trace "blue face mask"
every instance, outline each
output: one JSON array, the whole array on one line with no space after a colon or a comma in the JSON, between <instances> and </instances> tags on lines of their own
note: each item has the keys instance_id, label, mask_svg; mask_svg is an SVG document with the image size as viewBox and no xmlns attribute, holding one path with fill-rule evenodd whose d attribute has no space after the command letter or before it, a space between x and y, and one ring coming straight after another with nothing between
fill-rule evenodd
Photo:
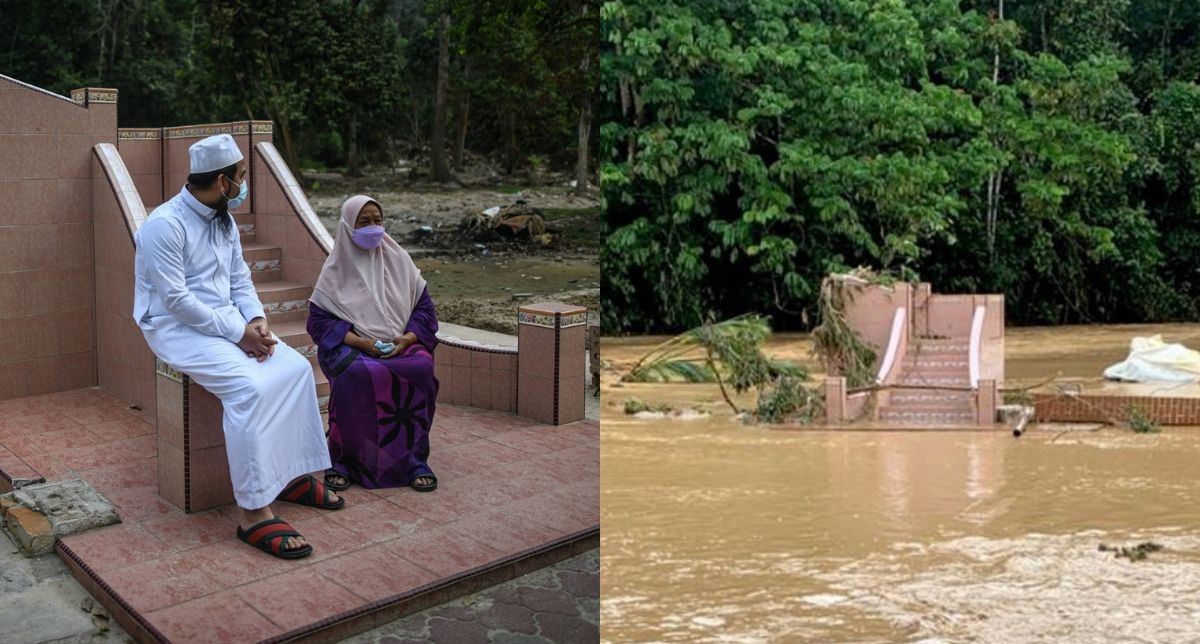
<instances>
[{"instance_id":1,"label":"blue face mask","mask_svg":"<svg viewBox=\"0 0 1200 644\"><path fill-rule=\"evenodd\" d=\"M229 199L227 208L231 211L239 207L245 201L248 196L248 182L244 180L242 181L239 193L236 197Z\"/></svg>"}]
</instances>

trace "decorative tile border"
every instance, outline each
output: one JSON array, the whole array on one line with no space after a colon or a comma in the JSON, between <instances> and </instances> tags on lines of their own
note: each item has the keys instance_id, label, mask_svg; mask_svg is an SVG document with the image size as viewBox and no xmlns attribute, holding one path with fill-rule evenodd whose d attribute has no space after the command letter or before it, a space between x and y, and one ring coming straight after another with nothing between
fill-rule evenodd
<instances>
[{"instance_id":1,"label":"decorative tile border","mask_svg":"<svg viewBox=\"0 0 1200 644\"><path fill-rule=\"evenodd\" d=\"M249 263L250 270L256 272L261 271L278 270L280 267L280 259L272 259L270 260L255 260Z\"/></svg>"},{"instance_id":2,"label":"decorative tile border","mask_svg":"<svg viewBox=\"0 0 1200 644\"><path fill-rule=\"evenodd\" d=\"M518 309L518 324L522 324L552 329L557 328L562 329L586 324L588 319L586 309L579 313L563 314L551 314L537 313Z\"/></svg>"},{"instance_id":3,"label":"decorative tile border","mask_svg":"<svg viewBox=\"0 0 1200 644\"><path fill-rule=\"evenodd\" d=\"M82 106L86 106L91 103L100 103L117 104L118 92L116 89L104 88L80 88L71 91L71 100Z\"/></svg>"},{"instance_id":4,"label":"decorative tile border","mask_svg":"<svg viewBox=\"0 0 1200 644\"><path fill-rule=\"evenodd\" d=\"M254 224L242 224L238 225L239 233L244 234L242 235L254 234L256 229Z\"/></svg>"},{"instance_id":5,"label":"decorative tile border","mask_svg":"<svg viewBox=\"0 0 1200 644\"><path fill-rule=\"evenodd\" d=\"M318 347L314 344L309 344L301 347L296 347L295 350L303 356L307 358L315 358L318 354Z\"/></svg>"},{"instance_id":6,"label":"decorative tile border","mask_svg":"<svg viewBox=\"0 0 1200 644\"><path fill-rule=\"evenodd\" d=\"M169 139L186 138L202 138L218 134L244 135L250 133L250 127L248 122L220 124L197 126L185 126L170 128L163 128L165 138Z\"/></svg>"},{"instance_id":7,"label":"decorative tile border","mask_svg":"<svg viewBox=\"0 0 1200 644\"><path fill-rule=\"evenodd\" d=\"M569 315L564 315L560 317L560 328L565 328L583 325L587 324L587 312Z\"/></svg>"},{"instance_id":8,"label":"decorative tile border","mask_svg":"<svg viewBox=\"0 0 1200 644\"><path fill-rule=\"evenodd\" d=\"M518 310L518 324L523 324L548 328L556 328L556 316L550 315L542 315Z\"/></svg>"},{"instance_id":9,"label":"decorative tile border","mask_svg":"<svg viewBox=\"0 0 1200 644\"><path fill-rule=\"evenodd\" d=\"M274 314L290 312L307 308L308 300L292 300L280 302L264 303L264 312L267 314Z\"/></svg>"},{"instance_id":10,"label":"decorative tile border","mask_svg":"<svg viewBox=\"0 0 1200 644\"><path fill-rule=\"evenodd\" d=\"M162 136L162 128L145 129L129 128L118 129L118 139L123 141L126 140L161 140Z\"/></svg>"},{"instance_id":11,"label":"decorative tile border","mask_svg":"<svg viewBox=\"0 0 1200 644\"><path fill-rule=\"evenodd\" d=\"M322 413L327 413L328 411L330 396L323 396L319 397L318 396L319 410Z\"/></svg>"},{"instance_id":12,"label":"decorative tile border","mask_svg":"<svg viewBox=\"0 0 1200 644\"><path fill-rule=\"evenodd\" d=\"M269 122L252 122L252 134L273 134L273 122L267 121Z\"/></svg>"},{"instance_id":13,"label":"decorative tile border","mask_svg":"<svg viewBox=\"0 0 1200 644\"><path fill-rule=\"evenodd\" d=\"M184 374L156 357L155 359L156 371L157 373L182 384L183 382Z\"/></svg>"}]
</instances>

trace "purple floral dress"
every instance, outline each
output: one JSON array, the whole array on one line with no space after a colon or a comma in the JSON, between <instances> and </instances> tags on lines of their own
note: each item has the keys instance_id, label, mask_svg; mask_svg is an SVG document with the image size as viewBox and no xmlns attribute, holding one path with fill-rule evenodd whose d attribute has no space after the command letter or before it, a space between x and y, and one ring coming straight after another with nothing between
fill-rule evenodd
<instances>
[{"instance_id":1,"label":"purple floral dress","mask_svg":"<svg viewBox=\"0 0 1200 644\"><path fill-rule=\"evenodd\" d=\"M328 444L334 470L364 488L398 487L410 485L416 478L433 474L427 462L430 453L429 438L439 385L434 375L434 357L438 325L435 307L426 289L413 309L405 332L412 332L419 339L403 353L388 359L373 358L343 343L346 333L352 329L352 323L340 319L311 302L307 330L317 345L319 364L330 383Z\"/></svg>"}]
</instances>

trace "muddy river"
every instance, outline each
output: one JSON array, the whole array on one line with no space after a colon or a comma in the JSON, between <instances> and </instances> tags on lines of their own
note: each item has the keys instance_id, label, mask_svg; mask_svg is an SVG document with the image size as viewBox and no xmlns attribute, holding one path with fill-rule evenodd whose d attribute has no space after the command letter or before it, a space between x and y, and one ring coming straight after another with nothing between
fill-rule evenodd
<instances>
[{"instance_id":1,"label":"muddy river","mask_svg":"<svg viewBox=\"0 0 1200 644\"><path fill-rule=\"evenodd\" d=\"M1138 435L1127 430L1073 431L1036 427L1018 439L1002 431L844 432L750 428L733 421L715 389L705 386L615 385L616 377L656 339L605 341L603 357L615 367L607 373L602 418L602 639L607 642L1198 642L1200 632L1200 428L1167 428L1160 434ZM1095 376L1104 366L1124 358L1131 336L1162 332L1167 340L1200 347L1200 327L1193 325L1008 330L1007 343L1009 381L1037 380L1050 376ZM625 415L621 407L629 397L714 412L703 420L641 420ZM1165 548L1136 563L1099 549L1100 544L1130 546L1150 540ZM795 336L776 339L771 351L806 360L807 340Z\"/></svg>"}]
</instances>

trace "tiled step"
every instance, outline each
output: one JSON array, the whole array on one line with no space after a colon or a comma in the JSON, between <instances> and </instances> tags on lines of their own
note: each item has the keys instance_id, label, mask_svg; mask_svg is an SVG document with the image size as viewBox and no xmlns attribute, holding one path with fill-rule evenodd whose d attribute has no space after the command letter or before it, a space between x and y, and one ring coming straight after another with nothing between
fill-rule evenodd
<instances>
[{"instance_id":1,"label":"tiled step","mask_svg":"<svg viewBox=\"0 0 1200 644\"><path fill-rule=\"evenodd\" d=\"M244 249L247 244L251 244L256 242L256 215L251 214L235 214L234 217L239 230L241 242Z\"/></svg>"},{"instance_id":2,"label":"tiled step","mask_svg":"<svg viewBox=\"0 0 1200 644\"><path fill-rule=\"evenodd\" d=\"M935 412L913 411L901 411L884 408L880 410L880 420L892 423L900 423L919 426L954 425L974 424L975 418L973 412Z\"/></svg>"},{"instance_id":3,"label":"tiled step","mask_svg":"<svg viewBox=\"0 0 1200 644\"><path fill-rule=\"evenodd\" d=\"M313 366L317 369L317 347L306 331L306 320L291 320L277 323L272 322L271 331L286 344L308 359Z\"/></svg>"},{"instance_id":4,"label":"tiled step","mask_svg":"<svg viewBox=\"0 0 1200 644\"><path fill-rule=\"evenodd\" d=\"M969 361L964 357L960 359L950 357L945 354L931 354L916 356L909 354L904 361L903 364L906 369L924 368L953 370L956 369L964 371L968 370L969 366Z\"/></svg>"},{"instance_id":5,"label":"tiled step","mask_svg":"<svg viewBox=\"0 0 1200 644\"><path fill-rule=\"evenodd\" d=\"M243 256L251 271L252 278L255 283L273 281L281 279L281 247L255 243L243 244Z\"/></svg>"},{"instance_id":6,"label":"tiled step","mask_svg":"<svg viewBox=\"0 0 1200 644\"><path fill-rule=\"evenodd\" d=\"M308 300L312 292L312 286L303 284L277 280L256 283L256 289L268 318L274 326L284 322L300 320L307 320L308 312Z\"/></svg>"},{"instance_id":7,"label":"tiled step","mask_svg":"<svg viewBox=\"0 0 1200 644\"><path fill-rule=\"evenodd\" d=\"M907 367L902 370L903 377L922 378L926 379L933 378L939 379L952 378L965 378L969 377L969 371L965 368L945 368L923 367Z\"/></svg>"},{"instance_id":8,"label":"tiled step","mask_svg":"<svg viewBox=\"0 0 1200 644\"><path fill-rule=\"evenodd\" d=\"M888 398L890 404L895 406L910 405L970 405L973 399L973 394L969 392L906 391L893 391Z\"/></svg>"},{"instance_id":9,"label":"tiled step","mask_svg":"<svg viewBox=\"0 0 1200 644\"><path fill-rule=\"evenodd\" d=\"M880 407L881 413L885 411L892 412L914 412L941 414L969 413L973 414L973 407L969 404L960 404L956 403L948 404L897 404L893 401L887 405Z\"/></svg>"},{"instance_id":10,"label":"tiled step","mask_svg":"<svg viewBox=\"0 0 1200 644\"><path fill-rule=\"evenodd\" d=\"M911 385L931 387L966 387L971 386L971 379L967 377L967 374L953 375L933 373L928 374L917 372L919 373L906 373L900 377L900 385Z\"/></svg>"},{"instance_id":11,"label":"tiled step","mask_svg":"<svg viewBox=\"0 0 1200 644\"><path fill-rule=\"evenodd\" d=\"M964 339L951 339L947 340L917 340L915 344L909 348L908 355L919 354L960 354L965 358L969 348L968 342Z\"/></svg>"}]
</instances>

